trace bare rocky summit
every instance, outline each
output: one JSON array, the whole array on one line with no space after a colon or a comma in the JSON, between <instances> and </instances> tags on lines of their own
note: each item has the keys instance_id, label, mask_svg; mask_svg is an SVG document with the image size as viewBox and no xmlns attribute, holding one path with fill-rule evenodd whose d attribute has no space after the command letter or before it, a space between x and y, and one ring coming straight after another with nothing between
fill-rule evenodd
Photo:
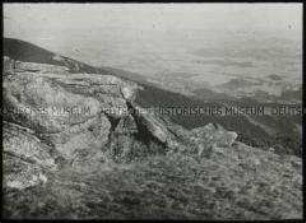
<instances>
[{"instance_id":1,"label":"bare rocky summit","mask_svg":"<svg viewBox=\"0 0 306 223\"><path fill-rule=\"evenodd\" d=\"M236 142L237 134L212 123L189 131L180 126L170 122L165 118L149 112L140 112L142 108L134 102L136 95L142 85L103 71L47 51L27 43L10 39L5 43L4 58L2 115L3 115L4 215L8 218L72 218L91 219L95 218L114 219L155 219L159 218L174 219L286 219L291 218L298 219L302 217L302 175L301 158L294 156L282 156Z\"/></svg>"}]
</instances>

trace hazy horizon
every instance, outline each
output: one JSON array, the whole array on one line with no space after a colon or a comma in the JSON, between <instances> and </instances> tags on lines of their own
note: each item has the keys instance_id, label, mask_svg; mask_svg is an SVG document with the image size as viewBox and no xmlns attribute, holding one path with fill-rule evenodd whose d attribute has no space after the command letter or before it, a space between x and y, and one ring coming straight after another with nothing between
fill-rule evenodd
<instances>
[{"instance_id":1,"label":"hazy horizon","mask_svg":"<svg viewBox=\"0 0 306 223\"><path fill-rule=\"evenodd\" d=\"M186 73L186 78L194 83L205 82L215 85L229 81L232 77L242 76L247 77L257 75L264 77L275 73L291 79L294 83L298 83L302 77L302 4L294 3L270 3L256 4L244 3L210 4L206 3L182 4L91 4L29 4L21 3L19 4L4 4L4 36L21 39L38 45L47 49L88 63L97 66L109 66L135 72L150 78L161 80L165 76L170 76L177 73ZM194 77L188 78L191 73Z\"/></svg>"}]
</instances>

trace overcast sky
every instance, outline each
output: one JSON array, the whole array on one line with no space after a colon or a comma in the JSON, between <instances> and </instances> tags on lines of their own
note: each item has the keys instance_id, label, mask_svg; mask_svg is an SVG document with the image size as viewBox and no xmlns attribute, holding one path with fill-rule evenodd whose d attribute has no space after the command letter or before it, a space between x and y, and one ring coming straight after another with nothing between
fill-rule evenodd
<instances>
[{"instance_id":1,"label":"overcast sky","mask_svg":"<svg viewBox=\"0 0 306 223\"><path fill-rule=\"evenodd\" d=\"M101 27L118 27L161 30L170 29L182 29L189 28L208 29L206 28L249 29L277 30L289 33L295 34L301 31L302 23L302 4L275 3L277 4L4 4L4 14L5 18L4 27L5 35L22 37L23 35L28 36L34 31L48 32L48 33L77 28L81 31Z\"/></svg>"},{"instance_id":2,"label":"overcast sky","mask_svg":"<svg viewBox=\"0 0 306 223\"><path fill-rule=\"evenodd\" d=\"M145 4L64 4L52 3L44 4L6 3L4 7L4 36L22 39L52 51L96 65L105 64L117 66L119 62L125 69L136 56L144 59L143 55L147 53L159 56L168 52L172 59L181 50L191 51L208 46L224 47L227 42L234 48L237 41L244 48L250 47L250 43L261 48L263 44L268 44L277 42L273 39L286 39L295 44L291 49L301 48L302 38L302 4L294 3L254 4L247 3L225 4ZM146 56L149 65L156 60ZM185 51L180 54L186 55Z\"/></svg>"}]
</instances>

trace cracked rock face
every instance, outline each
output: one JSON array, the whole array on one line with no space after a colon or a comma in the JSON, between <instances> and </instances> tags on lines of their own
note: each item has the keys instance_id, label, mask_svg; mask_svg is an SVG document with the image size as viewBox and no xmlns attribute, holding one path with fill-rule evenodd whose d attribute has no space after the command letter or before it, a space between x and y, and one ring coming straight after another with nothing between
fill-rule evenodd
<instances>
[{"instance_id":1,"label":"cracked rock face","mask_svg":"<svg viewBox=\"0 0 306 223\"><path fill-rule=\"evenodd\" d=\"M83 122L97 115L101 110L99 103L96 99L79 95L75 95L69 92L57 85L52 83L48 77L40 76L30 73L28 74L18 74L9 80L5 79L3 84L4 98L3 102L4 108L8 110L8 116L15 122L25 125L31 128L36 127L40 132L55 133L64 130L75 124ZM74 112L70 109L76 109L82 112Z\"/></svg>"},{"instance_id":2,"label":"cracked rock face","mask_svg":"<svg viewBox=\"0 0 306 223\"><path fill-rule=\"evenodd\" d=\"M65 67L38 63L15 61L5 56L5 73L12 74L3 79L3 93L4 97L3 104L4 118L8 124L5 128L4 142L4 152L9 156L9 160L16 159L21 166L27 166L14 181L8 180L6 185L10 187L23 188L37 184L43 179L47 179L39 165L44 165L44 169L51 169L58 166L49 150L55 151L64 160L82 165L87 160L94 157L103 157L102 153L108 150L116 150L120 147L124 154L131 152L136 144L132 141L138 141L130 135L139 134L139 125L143 126L141 132L146 132L153 137L162 142L166 142L166 135L155 120L147 116L132 114L127 103L133 101L138 88L137 84L109 75L69 73ZM29 180L26 174L36 176ZM25 129L30 132L20 133L21 129ZM8 166L13 162L8 161ZM18 175L18 170L13 173ZM115 138L111 136L117 134ZM9 176L13 176L10 172Z\"/></svg>"},{"instance_id":3,"label":"cracked rock face","mask_svg":"<svg viewBox=\"0 0 306 223\"><path fill-rule=\"evenodd\" d=\"M36 186L47 182L47 178L44 174L44 170L36 164L34 163L30 163L27 161L8 155L8 153L4 152L4 158L5 162L3 164L3 174L4 172L3 185L4 189L7 188L17 189L20 190L25 189L32 186Z\"/></svg>"},{"instance_id":4,"label":"cracked rock face","mask_svg":"<svg viewBox=\"0 0 306 223\"><path fill-rule=\"evenodd\" d=\"M44 173L46 171L53 172L57 170L57 165L54 158L56 154L50 155L55 152L48 146L44 144L36 137L32 134L31 130L9 123L4 123L3 146L3 151L4 157L3 162L4 170L3 168L4 180L4 187L9 187L17 189L23 189L30 186L33 186L40 183L44 183L47 179Z\"/></svg>"}]
</instances>

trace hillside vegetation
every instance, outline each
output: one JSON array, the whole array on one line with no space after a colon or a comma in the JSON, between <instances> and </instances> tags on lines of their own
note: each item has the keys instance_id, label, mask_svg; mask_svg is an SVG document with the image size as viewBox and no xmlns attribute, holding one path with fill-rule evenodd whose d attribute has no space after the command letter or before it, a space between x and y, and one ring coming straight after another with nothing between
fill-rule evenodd
<instances>
[{"instance_id":1,"label":"hillside vegetation","mask_svg":"<svg viewBox=\"0 0 306 223\"><path fill-rule=\"evenodd\" d=\"M3 218L8 219L183 219L213 220L236 219L244 220L259 219L302 219L302 161L299 157L283 153L279 154L250 146L236 140L239 135L219 124L217 120L210 120L205 124L188 129L179 124L179 119L172 121L172 117L148 112L140 112L145 105L155 106L157 99L163 98L160 102L179 102L185 105L192 105L193 100L178 95L152 88L121 77L115 73L120 71L89 68L85 65L74 60L53 54L36 46L17 40L10 39L5 45L4 65L3 78L3 203ZM154 96L145 95L148 89Z\"/></svg>"}]
</instances>

